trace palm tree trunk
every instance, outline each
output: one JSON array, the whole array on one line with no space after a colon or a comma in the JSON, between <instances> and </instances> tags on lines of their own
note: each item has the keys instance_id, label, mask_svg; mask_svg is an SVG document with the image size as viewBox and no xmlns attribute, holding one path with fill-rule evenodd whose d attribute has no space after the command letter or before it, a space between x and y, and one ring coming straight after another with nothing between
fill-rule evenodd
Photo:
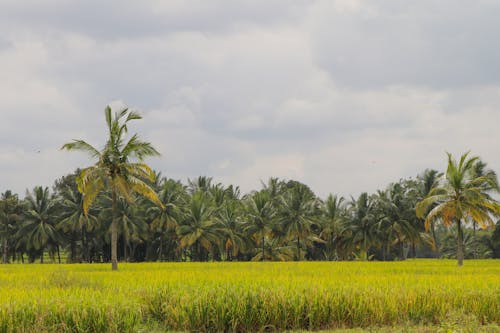
<instances>
[{"instance_id":1,"label":"palm tree trunk","mask_svg":"<svg viewBox=\"0 0 500 333\"><path fill-rule=\"evenodd\" d=\"M262 260L260 261L265 261L265 236L263 233L262 240Z\"/></svg>"},{"instance_id":2,"label":"palm tree trunk","mask_svg":"<svg viewBox=\"0 0 500 333\"><path fill-rule=\"evenodd\" d=\"M82 249L83 261L85 262L89 262L89 255L87 246L86 233L86 227L84 224L82 227Z\"/></svg>"},{"instance_id":3,"label":"palm tree trunk","mask_svg":"<svg viewBox=\"0 0 500 333\"><path fill-rule=\"evenodd\" d=\"M295 261L300 261L300 238L301 237L297 236L297 260Z\"/></svg>"},{"instance_id":4,"label":"palm tree trunk","mask_svg":"<svg viewBox=\"0 0 500 333\"><path fill-rule=\"evenodd\" d=\"M7 239L4 239L3 246L3 252L2 261L4 264L8 263L8 246Z\"/></svg>"},{"instance_id":5,"label":"palm tree trunk","mask_svg":"<svg viewBox=\"0 0 500 333\"><path fill-rule=\"evenodd\" d=\"M59 265L61 263L60 250L59 245L57 245L57 249L58 261Z\"/></svg>"},{"instance_id":6,"label":"palm tree trunk","mask_svg":"<svg viewBox=\"0 0 500 333\"><path fill-rule=\"evenodd\" d=\"M123 235L123 247L124 255L123 253L124 258L124 262L127 262L128 261L127 254L127 241L125 235Z\"/></svg>"},{"instance_id":7,"label":"palm tree trunk","mask_svg":"<svg viewBox=\"0 0 500 333\"><path fill-rule=\"evenodd\" d=\"M117 251L117 199L115 190L112 190L112 206L113 214L111 228L111 256L112 270L117 270L118 268Z\"/></svg>"},{"instance_id":8,"label":"palm tree trunk","mask_svg":"<svg viewBox=\"0 0 500 333\"><path fill-rule=\"evenodd\" d=\"M435 221L432 221L431 224L431 231L434 244L434 248L435 247L433 251L436 253L436 257L439 257L439 248L437 239L436 235L435 226Z\"/></svg>"},{"instance_id":9,"label":"palm tree trunk","mask_svg":"<svg viewBox=\"0 0 500 333\"><path fill-rule=\"evenodd\" d=\"M477 251L476 234L476 225L477 225L476 221L473 221L473 258L476 259L477 259Z\"/></svg>"},{"instance_id":10,"label":"palm tree trunk","mask_svg":"<svg viewBox=\"0 0 500 333\"><path fill-rule=\"evenodd\" d=\"M462 266L463 264L464 255L463 233L460 219L458 219L457 222L457 234L458 232L457 239L457 256L458 266Z\"/></svg>"}]
</instances>

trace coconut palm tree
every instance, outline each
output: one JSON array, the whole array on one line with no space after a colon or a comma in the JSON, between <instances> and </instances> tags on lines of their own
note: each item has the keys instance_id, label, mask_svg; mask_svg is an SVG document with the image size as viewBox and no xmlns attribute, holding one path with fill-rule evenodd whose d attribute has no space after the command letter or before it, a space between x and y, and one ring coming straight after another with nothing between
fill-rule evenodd
<instances>
[{"instance_id":1,"label":"coconut palm tree","mask_svg":"<svg viewBox=\"0 0 500 333\"><path fill-rule=\"evenodd\" d=\"M416 196L418 201L420 201L424 198L427 197L430 192L439 185L439 180L444 174L433 169L426 169L423 173L417 176ZM439 247L438 240L436 234L435 221L431 221L430 228L431 233L433 242L432 247L433 251L436 252L436 256L439 256ZM434 206L430 206L427 210L430 211ZM426 216L428 212L425 213Z\"/></svg>"},{"instance_id":2,"label":"coconut palm tree","mask_svg":"<svg viewBox=\"0 0 500 333\"><path fill-rule=\"evenodd\" d=\"M463 230L464 224L468 219L476 222L483 228L495 225L491 215L496 215L500 214L500 206L498 202L489 195L492 190L498 191L498 182L495 175L489 173L478 177L475 171L475 166L479 161L479 157L468 157L469 153L463 154L458 162L453 158L451 154L447 153L448 157L448 165L445 177L440 185L432 190L429 195L417 204L416 209L417 216L423 218L429 206L436 204L436 206L429 212L425 218L425 226L428 231L431 221L440 220L446 226L455 225L457 234L457 259L459 267L463 265L464 253L464 245Z\"/></svg>"},{"instance_id":3,"label":"coconut palm tree","mask_svg":"<svg viewBox=\"0 0 500 333\"><path fill-rule=\"evenodd\" d=\"M61 236L56 228L57 204L53 197L51 196L47 187L43 188L40 185L34 188L33 193L28 191L25 199L27 204L24 214L24 219L18 231L19 238L25 243L28 250L41 251L41 261L43 264L43 254L45 249L49 246L51 251L56 249L60 263L59 246L61 240ZM51 256L55 253L52 251Z\"/></svg>"},{"instance_id":4,"label":"coconut palm tree","mask_svg":"<svg viewBox=\"0 0 500 333\"><path fill-rule=\"evenodd\" d=\"M346 245L354 249L353 256L367 260L370 258L369 252L371 247L379 243L378 232L378 225L375 214L374 200L365 191L356 199L352 198L350 205L350 215L345 224L342 234L346 237L345 242Z\"/></svg>"},{"instance_id":5,"label":"coconut palm tree","mask_svg":"<svg viewBox=\"0 0 500 333\"><path fill-rule=\"evenodd\" d=\"M8 263L8 258L9 248L13 243L14 240L12 236L15 232L18 223L21 217L22 211L22 205L18 198L17 194L13 194L10 190L5 191L7 192L2 193L0 200L0 239L2 246L2 263Z\"/></svg>"},{"instance_id":6,"label":"coconut palm tree","mask_svg":"<svg viewBox=\"0 0 500 333\"><path fill-rule=\"evenodd\" d=\"M193 194L182 216L180 224L177 229L177 233L179 238L179 244L182 249L191 248L191 259L200 261L207 258L205 254L211 253L213 258L214 252L220 242L220 238L222 227L215 217L215 209L212 201L209 195L205 192L199 190Z\"/></svg>"},{"instance_id":7,"label":"coconut palm tree","mask_svg":"<svg viewBox=\"0 0 500 333\"><path fill-rule=\"evenodd\" d=\"M88 232L92 231L97 225L97 221L96 212L91 211L86 214L83 208L83 195L73 186L66 186L60 190L59 199L61 212L59 221L56 226L65 233L70 233L71 242L70 247L70 261L75 263L76 257L76 251L75 246L76 240L80 239L82 248L81 251L81 259L86 262L90 262L90 257L88 251Z\"/></svg>"},{"instance_id":8,"label":"coconut palm tree","mask_svg":"<svg viewBox=\"0 0 500 333\"><path fill-rule=\"evenodd\" d=\"M105 110L105 117L108 130L108 138L103 149L99 150L83 140L74 140L63 145L61 149L82 151L87 153L93 158L98 160L95 164L82 170L77 179L78 189L83 195L83 211L88 212L90 206L100 192L107 190L111 192L113 214L111 226L111 254L112 270L118 270L117 251L118 227L118 209L117 205L119 196L129 202L134 202L134 193L141 195L161 206L162 205L155 191L148 183L154 180L155 175L153 171L147 164L143 163L144 158L159 155L158 151L148 142L141 141L136 133L125 142L125 137L128 131L128 123L133 120L137 120L142 118L139 114L126 108L118 112L113 112L108 105Z\"/></svg>"},{"instance_id":9,"label":"coconut palm tree","mask_svg":"<svg viewBox=\"0 0 500 333\"><path fill-rule=\"evenodd\" d=\"M321 230L318 236L326 243L326 251L325 256L329 261L339 256L336 250L336 244L341 232L341 227L344 222L346 213L344 198L330 194L323 203L322 207Z\"/></svg>"},{"instance_id":10,"label":"coconut palm tree","mask_svg":"<svg viewBox=\"0 0 500 333\"><path fill-rule=\"evenodd\" d=\"M301 239L303 240L311 234L311 228L315 220L316 213L319 211L318 205L319 201L315 197L313 192L305 185L297 182L289 182L290 187L281 198L280 206L279 219L285 230L288 236L296 241L296 247L297 251L296 260L298 261L302 259L301 254Z\"/></svg>"},{"instance_id":11,"label":"coconut palm tree","mask_svg":"<svg viewBox=\"0 0 500 333\"><path fill-rule=\"evenodd\" d=\"M231 260L241 252L246 250L247 241L243 232L240 212L241 208L241 203L236 200L226 200L222 206L217 211L216 217L222 228L224 240L223 244L225 253L226 260Z\"/></svg>"},{"instance_id":12,"label":"coconut palm tree","mask_svg":"<svg viewBox=\"0 0 500 333\"><path fill-rule=\"evenodd\" d=\"M176 248L177 238L176 229L179 225L179 220L181 216L181 212L182 208L188 200L188 195L186 191L186 188L181 182L170 179L162 179L158 187L159 197L164 207L160 207L156 205L148 208L147 213L151 220L150 229L154 236L157 251L156 252L157 256L160 261L164 261L164 248L172 250Z\"/></svg>"},{"instance_id":13,"label":"coconut palm tree","mask_svg":"<svg viewBox=\"0 0 500 333\"><path fill-rule=\"evenodd\" d=\"M265 243L266 237L270 232L276 219L276 211L274 210L269 192L263 190L251 194L244 199L245 220L243 229L245 233L251 236L255 239L257 245L260 245L262 252L261 260L265 260Z\"/></svg>"}]
</instances>

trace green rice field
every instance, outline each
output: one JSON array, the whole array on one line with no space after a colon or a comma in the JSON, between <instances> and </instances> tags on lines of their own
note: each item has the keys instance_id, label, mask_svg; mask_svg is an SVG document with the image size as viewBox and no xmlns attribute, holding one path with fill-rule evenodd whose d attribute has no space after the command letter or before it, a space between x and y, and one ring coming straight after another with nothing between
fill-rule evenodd
<instances>
[{"instance_id":1,"label":"green rice field","mask_svg":"<svg viewBox=\"0 0 500 333\"><path fill-rule=\"evenodd\" d=\"M460 269L454 260L410 260L402 262L307 262L183 263L136 263L120 264L118 271L112 272L109 264L40 264L24 265L16 264L0 265L0 332L156 332L179 331L214 332L258 332L349 329L353 327L355 333L362 329L374 330L385 327L433 327L440 332L453 332L462 325L473 325L476 329L487 328L495 333L500 324L500 260L467 261Z\"/></svg>"}]
</instances>

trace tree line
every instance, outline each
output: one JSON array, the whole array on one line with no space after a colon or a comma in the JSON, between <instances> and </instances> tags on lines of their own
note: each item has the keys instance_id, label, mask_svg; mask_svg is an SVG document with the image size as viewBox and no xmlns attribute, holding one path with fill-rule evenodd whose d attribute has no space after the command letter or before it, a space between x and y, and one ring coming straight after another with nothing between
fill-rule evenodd
<instances>
[{"instance_id":1,"label":"tree line","mask_svg":"<svg viewBox=\"0 0 500 333\"><path fill-rule=\"evenodd\" d=\"M346 198L331 194L325 199L319 198L306 184L293 180L270 178L259 190L243 195L237 186L215 183L211 177L201 176L184 184L153 171L143 162L143 158L159 154L149 143L141 141L136 134L125 141L129 122L141 118L138 113L126 109L114 112L107 106L105 114L109 137L101 151L81 139L65 144L63 149L84 151L97 160L95 164L58 179L52 188L38 186L27 192L23 199L8 190L0 195L0 242L3 262L32 262L45 260L75 262L110 262L115 270L119 261L208 261L321 260L403 260L410 257L458 258L459 266L464 258L500 258L500 223L493 220L500 212L500 207L492 194L499 191L497 176L478 158L464 154L458 162L448 155L448 167L445 173L427 169L415 178L401 179L372 194L363 193L356 197Z\"/></svg>"},{"instance_id":2,"label":"tree line","mask_svg":"<svg viewBox=\"0 0 500 333\"><path fill-rule=\"evenodd\" d=\"M158 175L152 185L162 203L161 207L142 197L135 197L133 203L119 197L117 204L118 218L118 260L137 262L141 261L280 260L401 260L411 257L433 257L456 258L456 227L433 223L425 231L424 220L416 216L415 209L417 204L438 186L439 173L434 170L427 170L414 179L403 179L373 194L363 193L356 198L346 199L332 194L323 200L317 197L307 185L293 180L271 178L258 190L242 196L237 186L214 183L211 177L200 177L185 183ZM35 186L22 200L9 190L2 193L0 203L0 242L2 250L2 262L32 262L50 259L59 263L62 251L67 262L110 262L112 207L111 193L105 191L99 195L87 214L83 211L83 197L75 184L79 171L56 180L52 189ZM493 228L482 230L473 223L466 223L463 229L464 258L500 258L500 222Z\"/></svg>"}]
</instances>

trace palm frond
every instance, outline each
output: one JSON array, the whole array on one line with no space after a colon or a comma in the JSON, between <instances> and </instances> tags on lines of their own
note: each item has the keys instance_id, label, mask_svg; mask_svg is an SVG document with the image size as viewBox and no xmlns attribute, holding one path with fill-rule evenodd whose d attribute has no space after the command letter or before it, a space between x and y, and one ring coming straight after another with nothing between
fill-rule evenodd
<instances>
[{"instance_id":1,"label":"palm frond","mask_svg":"<svg viewBox=\"0 0 500 333\"><path fill-rule=\"evenodd\" d=\"M73 140L73 142L68 143L64 144L61 148L61 150L77 150L87 152L92 158L96 158L100 157L100 152L95 148L91 145L83 140Z\"/></svg>"}]
</instances>

